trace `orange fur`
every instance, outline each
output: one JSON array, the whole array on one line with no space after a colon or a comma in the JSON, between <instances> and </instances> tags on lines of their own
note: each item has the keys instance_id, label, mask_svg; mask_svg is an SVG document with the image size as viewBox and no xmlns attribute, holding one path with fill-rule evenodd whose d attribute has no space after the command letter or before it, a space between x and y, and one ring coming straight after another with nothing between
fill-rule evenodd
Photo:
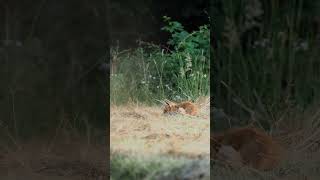
<instances>
[{"instance_id":1,"label":"orange fur","mask_svg":"<svg viewBox=\"0 0 320 180\"><path fill-rule=\"evenodd\" d=\"M261 170L269 170L275 167L279 164L282 154L282 150L281 146L277 143L269 136L260 130L253 128L243 128L235 128L227 130L224 134L213 135L212 139L212 143L213 159L221 147L222 146L230 146L240 153L244 164L248 165L254 168Z\"/></svg>"},{"instance_id":2,"label":"orange fur","mask_svg":"<svg viewBox=\"0 0 320 180\"><path fill-rule=\"evenodd\" d=\"M198 111L197 107L192 102L188 101L183 102L179 103L175 103L170 101L166 101L166 106L164 108L163 112L164 114L169 113L176 113L180 112L180 109L183 109L184 111L183 113L191 115L196 115Z\"/></svg>"}]
</instances>

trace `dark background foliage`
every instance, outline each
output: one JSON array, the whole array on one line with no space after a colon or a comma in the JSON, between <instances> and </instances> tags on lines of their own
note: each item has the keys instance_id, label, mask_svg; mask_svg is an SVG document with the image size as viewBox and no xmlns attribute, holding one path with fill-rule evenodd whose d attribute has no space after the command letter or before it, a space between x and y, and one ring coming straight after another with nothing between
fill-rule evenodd
<instances>
[{"instance_id":1,"label":"dark background foliage","mask_svg":"<svg viewBox=\"0 0 320 180\"><path fill-rule=\"evenodd\" d=\"M105 1L48 1L42 0L40 1L0 1L0 15L0 74L1 83L0 90L0 115L2 123L2 128L21 136L48 132L56 129L63 118L68 119L63 126L82 129L87 124L104 130L107 125L106 121L107 85L107 72L101 70L100 66L109 60L109 30L107 5Z\"/></svg>"},{"instance_id":2,"label":"dark background foliage","mask_svg":"<svg viewBox=\"0 0 320 180\"><path fill-rule=\"evenodd\" d=\"M157 44L165 44L169 37L168 33L161 31L161 29L164 25L162 17L164 16L168 16L184 25L186 31L197 30L199 26L208 23L209 1L207 0L202 0L196 1L188 0L184 1L180 0L173 1L167 0L162 1L142 0L138 0L133 2L129 2L124 0L110 0L111 24L111 33L112 45L117 45L117 40L121 48L128 48L136 45L136 40L140 39L144 41L153 42Z\"/></svg>"},{"instance_id":3,"label":"dark background foliage","mask_svg":"<svg viewBox=\"0 0 320 180\"><path fill-rule=\"evenodd\" d=\"M212 31L213 41L211 42L214 46L212 59L214 63L212 70L214 83L211 84L213 92L215 106L223 109L229 114L244 120L235 122L235 124L246 124L250 122L260 122L264 127L269 128L282 116L284 111L294 107L302 110L319 101L320 76L319 61L319 17L319 2L308 0L293 0L279 1L273 0L269 1L265 0L241 0L237 1L227 0L215 0L211 5Z\"/></svg>"},{"instance_id":4,"label":"dark background foliage","mask_svg":"<svg viewBox=\"0 0 320 180\"><path fill-rule=\"evenodd\" d=\"M170 34L160 30L163 25L162 16L167 15L182 23L187 30L193 30L208 21L206 13L203 9L208 6L208 1L153 1L149 0L125 1L82 0L78 1L73 0L67 1L62 0L52 1L40 0L31 2L26 0L16 1L10 1L0 0L0 7L0 102L1 132L9 132L19 136L26 137L30 135L48 133L61 126L83 130L89 127L99 128L103 130L108 126L107 119L107 108L109 89L108 83L109 55L109 45L125 48L136 46L136 40L140 39L145 41L166 44Z\"/></svg>"}]
</instances>

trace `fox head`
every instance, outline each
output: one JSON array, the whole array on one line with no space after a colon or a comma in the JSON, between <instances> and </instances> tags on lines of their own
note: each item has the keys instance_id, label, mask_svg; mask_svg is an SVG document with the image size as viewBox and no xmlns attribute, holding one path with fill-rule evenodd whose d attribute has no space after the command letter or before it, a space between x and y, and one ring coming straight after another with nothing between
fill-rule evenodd
<instances>
[{"instance_id":1,"label":"fox head","mask_svg":"<svg viewBox=\"0 0 320 180\"><path fill-rule=\"evenodd\" d=\"M165 104L163 112L164 114L169 113L177 112L179 108L178 108L177 104L168 100L165 100L164 102Z\"/></svg>"},{"instance_id":2,"label":"fox head","mask_svg":"<svg viewBox=\"0 0 320 180\"><path fill-rule=\"evenodd\" d=\"M166 114L177 114L177 113L181 114L196 115L197 113L197 108L194 104L189 101L187 101L179 103L175 103L168 100L163 101L164 106L164 110L163 113Z\"/></svg>"}]
</instances>

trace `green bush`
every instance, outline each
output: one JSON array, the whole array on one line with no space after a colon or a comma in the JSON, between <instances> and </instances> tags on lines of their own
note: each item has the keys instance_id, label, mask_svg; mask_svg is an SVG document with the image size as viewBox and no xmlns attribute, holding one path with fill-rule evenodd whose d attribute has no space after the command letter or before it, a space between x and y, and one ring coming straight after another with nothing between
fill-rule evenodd
<instances>
[{"instance_id":1,"label":"green bush","mask_svg":"<svg viewBox=\"0 0 320 180\"><path fill-rule=\"evenodd\" d=\"M113 63L117 66L112 73L111 82L111 99L112 103L124 103L130 101L137 101L141 102L154 103L156 99L160 100L166 98L177 100L194 100L201 96L207 96L209 93L209 66L210 32L207 25L199 27L199 30L188 33L179 22L173 21L168 17L164 17L164 21L168 24L161 29L171 34L168 44L173 50L164 49L156 45L144 42L139 42L139 48L129 51L120 52L117 48L112 48ZM122 75L123 79L121 81L114 76Z\"/></svg>"}]
</instances>

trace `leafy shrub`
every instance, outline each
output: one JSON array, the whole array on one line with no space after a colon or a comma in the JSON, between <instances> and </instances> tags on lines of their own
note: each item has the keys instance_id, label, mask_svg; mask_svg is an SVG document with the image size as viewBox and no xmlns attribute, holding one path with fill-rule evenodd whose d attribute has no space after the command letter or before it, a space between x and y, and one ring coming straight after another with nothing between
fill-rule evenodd
<instances>
[{"instance_id":1,"label":"leafy shrub","mask_svg":"<svg viewBox=\"0 0 320 180\"><path fill-rule=\"evenodd\" d=\"M120 52L115 48L112 53L114 61L118 62L115 74L121 73L127 80L125 89L129 99L136 101L151 102L156 102L153 100L167 98L177 100L188 99L193 100L200 96L205 96L209 94L209 64L210 32L207 25L199 27L199 30L188 33L179 22L173 21L168 17L164 16L164 21L168 24L161 29L168 32L172 35L168 42L168 44L173 50L164 49L156 45L144 42L140 42L140 47L132 51L124 53ZM118 86L114 79L111 79L111 89ZM117 98L113 98L112 101L117 102ZM117 96L113 92L110 96ZM123 96L118 98L123 98Z\"/></svg>"}]
</instances>

